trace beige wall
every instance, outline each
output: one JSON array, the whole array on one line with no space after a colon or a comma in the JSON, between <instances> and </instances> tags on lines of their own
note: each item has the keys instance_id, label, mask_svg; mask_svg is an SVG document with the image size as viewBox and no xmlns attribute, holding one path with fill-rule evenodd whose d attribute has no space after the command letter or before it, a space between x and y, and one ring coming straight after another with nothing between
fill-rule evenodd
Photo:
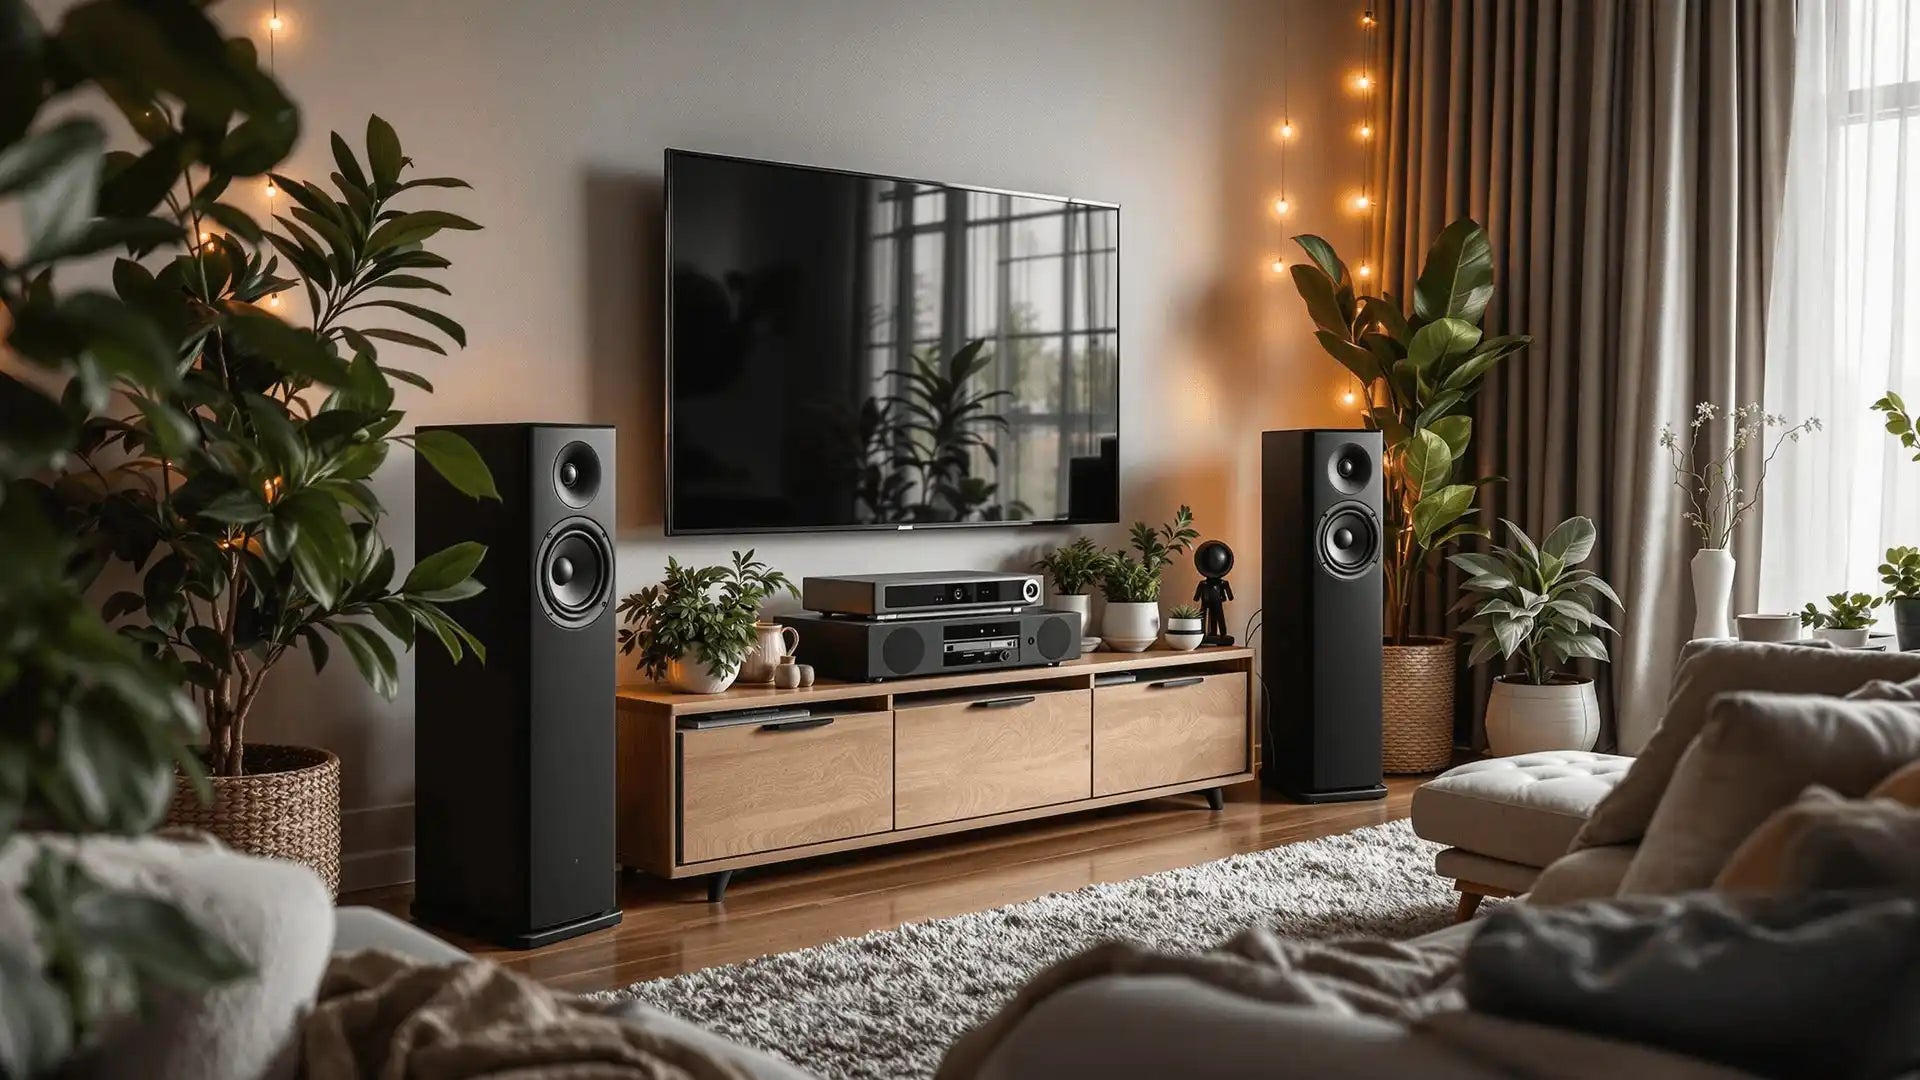
<instances>
[{"instance_id":1,"label":"beige wall","mask_svg":"<svg viewBox=\"0 0 1920 1080\"><path fill-rule=\"evenodd\" d=\"M472 180L443 203L487 226L438 245L454 261L446 310L468 327L471 347L451 359L421 362L439 393L401 392L416 422L546 420L619 425L619 586L626 591L655 579L669 550L684 561L716 561L733 546L725 538L667 541L661 537L659 179L662 148L674 146L1117 201L1122 209L1123 515L1161 520L1181 500L1193 504L1204 536L1225 538L1241 555L1233 623L1242 626L1258 598L1258 433L1262 428L1342 423L1340 370L1313 345L1298 299L1266 266L1281 237L1266 208L1280 181L1271 127L1281 112L1283 13L1293 21L1290 97L1301 136L1287 166L1295 231L1319 231L1345 249L1358 243L1361 221L1346 205L1362 173L1352 132L1361 104L1340 82L1360 56L1357 4L1163 0L707 0L703 2L530 2L526 0L280 0L287 28L276 50L278 73L304 107L307 133L288 171L324 174L328 129L359 137L369 111L390 119L423 171ZM326 744L344 757L348 887L409 878L413 761L411 676L393 705L378 700L341 663L319 678L298 658L282 666L249 729L253 738ZM754 537L758 552L791 574L1021 565L1065 531L1002 530L946 534ZM398 454L378 483L394 513L386 533L399 553L411 549L412 463ZM229 27L264 38L265 3L247 0L221 6ZM1167 597L1186 600L1195 578L1184 567L1171 575Z\"/></svg>"}]
</instances>

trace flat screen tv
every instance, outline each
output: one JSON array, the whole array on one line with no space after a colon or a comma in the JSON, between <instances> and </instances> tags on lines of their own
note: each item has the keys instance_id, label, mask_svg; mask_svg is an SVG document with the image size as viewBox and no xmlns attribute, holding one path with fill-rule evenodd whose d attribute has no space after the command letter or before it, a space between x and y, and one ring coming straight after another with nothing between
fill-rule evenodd
<instances>
[{"instance_id":1,"label":"flat screen tv","mask_svg":"<svg viewBox=\"0 0 1920 1080\"><path fill-rule=\"evenodd\" d=\"M1119 405L1118 207L1111 204L670 150L665 165L667 231L666 530L669 535L1117 522Z\"/></svg>"}]
</instances>

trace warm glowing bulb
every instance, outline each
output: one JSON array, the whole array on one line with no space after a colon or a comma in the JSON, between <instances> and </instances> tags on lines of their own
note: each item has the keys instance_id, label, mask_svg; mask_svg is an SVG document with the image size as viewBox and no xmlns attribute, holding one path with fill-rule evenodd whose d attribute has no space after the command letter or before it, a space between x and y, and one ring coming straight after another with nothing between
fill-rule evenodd
<instances>
[{"instance_id":1,"label":"warm glowing bulb","mask_svg":"<svg viewBox=\"0 0 1920 1080\"><path fill-rule=\"evenodd\" d=\"M1365 73L1360 73L1354 77L1354 85L1361 90L1365 90L1370 89L1372 82L1370 75Z\"/></svg>"},{"instance_id":2,"label":"warm glowing bulb","mask_svg":"<svg viewBox=\"0 0 1920 1080\"><path fill-rule=\"evenodd\" d=\"M1371 202L1369 197L1365 193L1355 196L1353 202L1354 208L1360 210L1365 210L1370 206Z\"/></svg>"},{"instance_id":3,"label":"warm glowing bulb","mask_svg":"<svg viewBox=\"0 0 1920 1080\"><path fill-rule=\"evenodd\" d=\"M1352 405L1356 403L1356 396L1352 390L1347 390L1343 395L1343 403L1347 405Z\"/></svg>"},{"instance_id":4,"label":"warm glowing bulb","mask_svg":"<svg viewBox=\"0 0 1920 1080\"><path fill-rule=\"evenodd\" d=\"M1361 278L1369 278L1371 274L1370 266L1365 263L1361 263L1357 269L1357 275Z\"/></svg>"},{"instance_id":5,"label":"warm glowing bulb","mask_svg":"<svg viewBox=\"0 0 1920 1080\"><path fill-rule=\"evenodd\" d=\"M267 24L269 29L276 32L282 29L284 25L283 21L278 15L273 15L268 20Z\"/></svg>"},{"instance_id":6,"label":"warm glowing bulb","mask_svg":"<svg viewBox=\"0 0 1920 1080\"><path fill-rule=\"evenodd\" d=\"M276 197L278 193L277 188L270 180L265 185L265 194L267 198L272 198Z\"/></svg>"},{"instance_id":7,"label":"warm glowing bulb","mask_svg":"<svg viewBox=\"0 0 1920 1080\"><path fill-rule=\"evenodd\" d=\"M276 307L280 306L280 300L277 294L269 295L267 303L269 307Z\"/></svg>"},{"instance_id":8,"label":"warm glowing bulb","mask_svg":"<svg viewBox=\"0 0 1920 1080\"><path fill-rule=\"evenodd\" d=\"M1361 16L1361 27L1370 29L1376 25L1377 21L1372 11L1368 10Z\"/></svg>"},{"instance_id":9,"label":"warm glowing bulb","mask_svg":"<svg viewBox=\"0 0 1920 1080\"><path fill-rule=\"evenodd\" d=\"M1359 137L1363 139L1370 139L1373 133L1373 130L1370 124L1361 124L1358 130Z\"/></svg>"},{"instance_id":10,"label":"warm glowing bulb","mask_svg":"<svg viewBox=\"0 0 1920 1080\"><path fill-rule=\"evenodd\" d=\"M1284 197L1280 197L1275 200L1273 207L1276 214L1283 215L1287 214L1290 210L1290 202Z\"/></svg>"},{"instance_id":11,"label":"warm glowing bulb","mask_svg":"<svg viewBox=\"0 0 1920 1080\"><path fill-rule=\"evenodd\" d=\"M1286 139L1290 139L1295 135L1295 130L1290 121L1283 121L1278 130L1281 138Z\"/></svg>"},{"instance_id":12,"label":"warm glowing bulb","mask_svg":"<svg viewBox=\"0 0 1920 1080\"><path fill-rule=\"evenodd\" d=\"M199 239L204 243L211 241L213 235L210 231L202 230L199 235Z\"/></svg>"},{"instance_id":13,"label":"warm glowing bulb","mask_svg":"<svg viewBox=\"0 0 1920 1080\"><path fill-rule=\"evenodd\" d=\"M1276 274L1284 272L1285 268L1285 264L1282 258L1276 257L1271 260L1270 267L1271 271Z\"/></svg>"}]
</instances>

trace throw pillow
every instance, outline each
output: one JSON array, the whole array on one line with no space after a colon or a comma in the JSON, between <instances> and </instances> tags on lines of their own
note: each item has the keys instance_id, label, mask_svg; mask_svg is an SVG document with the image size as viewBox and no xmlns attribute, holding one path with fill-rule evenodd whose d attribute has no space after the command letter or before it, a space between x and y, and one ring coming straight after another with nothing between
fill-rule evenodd
<instances>
[{"instance_id":1,"label":"throw pillow","mask_svg":"<svg viewBox=\"0 0 1920 1080\"><path fill-rule=\"evenodd\" d=\"M1827 889L1883 889L1920 887L1920 784L1907 800L1884 795L1897 773L1860 800L1848 800L1819 785L1809 787L1797 801L1775 812L1743 841L1712 884L1716 892L1800 892ZM1900 772L1920 775L1920 762Z\"/></svg>"},{"instance_id":2,"label":"throw pillow","mask_svg":"<svg viewBox=\"0 0 1920 1080\"><path fill-rule=\"evenodd\" d=\"M1775 811L1795 801L1810 784L1821 784L1848 798L1859 798L1901 767L1920 759L1920 704L1848 700L1810 695L1741 692L1722 695L1713 702L1708 724L1683 757L1622 880L1619 894L1666 893L1709 887L1743 841Z\"/></svg>"},{"instance_id":3,"label":"throw pillow","mask_svg":"<svg viewBox=\"0 0 1920 1080\"><path fill-rule=\"evenodd\" d=\"M1892 773L1869 793L1869 797L1891 799L1908 806L1920 807L1920 761L1916 761Z\"/></svg>"},{"instance_id":4,"label":"throw pillow","mask_svg":"<svg viewBox=\"0 0 1920 1080\"><path fill-rule=\"evenodd\" d=\"M1841 696L1876 678L1903 681L1920 679L1920 654L1815 648L1800 644L1723 641L1692 641L1683 649L1664 717L1626 775L1596 807L1568 850L1633 842L1644 835L1679 762L1706 722L1708 706L1716 696L1727 691L1746 690Z\"/></svg>"}]
</instances>

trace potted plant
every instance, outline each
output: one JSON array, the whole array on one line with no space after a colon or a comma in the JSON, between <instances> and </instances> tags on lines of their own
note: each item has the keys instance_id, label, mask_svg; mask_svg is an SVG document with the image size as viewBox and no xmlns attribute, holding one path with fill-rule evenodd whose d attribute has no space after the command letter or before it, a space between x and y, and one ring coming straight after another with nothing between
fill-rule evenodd
<instances>
[{"instance_id":1,"label":"potted plant","mask_svg":"<svg viewBox=\"0 0 1920 1080\"><path fill-rule=\"evenodd\" d=\"M1684 439L1669 426L1663 426L1656 441L1669 454L1674 484L1687 494L1689 505L1684 517L1700 537L1701 546L1691 561L1695 607L1694 638L1731 638L1729 611L1736 564L1730 548L1735 527L1759 501L1771 463L1786 444L1822 427L1816 416L1786 427L1787 416L1767 413L1759 403L1742 404L1729 414L1711 402L1698 402ZM1779 429L1761 461L1757 476L1750 479L1738 475L1738 460L1749 447L1765 441L1769 427ZM1711 458L1703 453L1702 440L1721 449Z\"/></svg>"},{"instance_id":2,"label":"potted plant","mask_svg":"<svg viewBox=\"0 0 1920 1080\"><path fill-rule=\"evenodd\" d=\"M1323 239L1309 235L1295 238L1311 258L1289 271L1315 325L1317 341L1361 383L1366 427L1381 431L1385 447L1382 568L1385 586L1383 674L1383 766L1388 773L1423 772L1442 768L1451 758L1456 651L1452 638L1414 636L1409 625L1412 600L1437 553L1464 536L1487 536L1485 528L1471 522L1476 482L1456 482L1455 471L1471 440L1473 401L1496 363L1530 345L1526 335L1484 337L1478 325L1494 293L1492 246L1483 227L1464 217L1448 225L1436 239L1411 290L1412 308L1404 311L1393 295L1357 296L1346 266Z\"/></svg>"},{"instance_id":3,"label":"potted plant","mask_svg":"<svg viewBox=\"0 0 1920 1080\"><path fill-rule=\"evenodd\" d=\"M1083 536L1043 557L1034 564L1034 569L1048 576L1053 584L1048 606L1058 610L1075 611L1081 616L1081 634L1088 637L1094 634L1089 591L1101 578L1107 557L1090 538Z\"/></svg>"},{"instance_id":4,"label":"potted plant","mask_svg":"<svg viewBox=\"0 0 1920 1080\"><path fill-rule=\"evenodd\" d=\"M1892 607L1898 646L1901 650L1920 650L1920 548L1909 546L1896 546L1888 549L1878 569L1882 581L1888 588L1881 599Z\"/></svg>"},{"instance_id":5,"label":"potted plant","mask_svg":"<svg viewBox=\"0 0 1920 1080\"><path fill-rule=\"evenodd\" d=\"M1168 613L1163 638L1169 647L1177 651L1190 651L1198 647L1203 636L1203 625L1201 612L1197 605L1182 604L1175 607Z\"/></svg>"},{"instance_id":6,"label":"potted plant","mask_svg":"<svg viewBox=\"0 0 1920 1080\"><path fill-rule=\"evenodd\" d=\"M395 382L431 389L425 378L389 362L380 351L395 345L446 353L439 341L390 325L397 313L464 346L465 330L437 310L393 297L447 289L426 275L449 264L422 245L441 230L479 227L445 211L401 209L394 203L418 189L467 186L451 178L401 179L410 165L391 126L376 116L367 123L364 164L337 133L332 138L336 194L273 172L275 197L291 204L270 235L224 196L238 175L270 169L278 156L201 175L167 167L167 150L154 148L156 165L121 162L126 175L140 177L140 203L161 207L181 247L155 270L124 257L113 265L117 301L165 326L179 381L164 394L134 396L86 422L76 459L57 489L81 516L80 535L99 552L127 563L139 585L107 597L103 614L166 666L195 697L204 727L213 801L204 806L186 777L176 789L168 821L204 829L237 850L306 862L336 891L339 879L339 760L323 748L248 743L245 730L268 675L287 657L304 649L318 673L338 644L374 691L391 700L400 686L396 649L431 637L457 659L468 649L484 660L484 648L439 606L480 592L472 576L486 549L468 542L423 557L396 583L396 559L378 531L385 510L368 482L395 445L406 446L469 496L497 498L492 479L472 447L452 432L402 432ZM298 287L308 300L311 328L286 322L273 312L282 292ZM281 277L268 245L293 266L294 278Z\"/></svg>"},{"instance_id":7,"label":"potted plant","mask_svg":"<svg viewBox=\"0 0 1920 1080\"><path fill-rule=\"evenodd\" d=\"M733 553L731 566L683 567L670 555L664 580L623 598L617 608L624 624L618 635L621 654L639 653L638 668L651 679L684 693L718 694L734 683L749 647L755 642L755 626L762 601L783 590L798 599L799 592L784 574L755 559L751 551Z\"/></svg>"},{"instance_id":8,"label":"potted plant","mask_svg":"<svg viewBox=\"0 0 1920 1080\"><path fill-rule=\"evenodd\" d=\"M1176 556L1187 551L1198 537L1189 507L1182 504L1171 522L1155 528L1144 522L1135 522L1130 531L1130 544L1137 557L1123 550L1107 553L1101 572L1101 583L1106 602L1103 617L1103 642L1115 651L1140 652L1150 648L1160 635L1159 598L1162 574Z\"/></svg>"},{"instance_id":9,"label":"potted plant","mask_svg":"<svg viewBox=\"0 0 1920 1080\"><path fill-rule=\"evenodd\" d=\"M1874 618L1872 612L1883 600L1866 593L1849 594L1844 591L1827 596L1828 609L1823 612L1812 602L1807 603L1800 616L1802 624L1813 629L1814 636L1842 648L1857 648L1866 645Z\"/></svg>"},{"instance_id":10,"label":"potted plant","mask_svg":"<svg viewBox=\"0 0 1920 1080\"><path fill-rule=\"evenodd\" d=\"M1460 631L1471 636L1469 663L1520 659L1521 671L1496 676L1484 719L1490 752L1500 756L1555 749L1592 750L1601 725L1593 679L1559 670L1577 656L1605 662L1609 655L1600 634L1614 630L1594 609L1601 598L1621 608L1616 592L1595 572L1577 568L1595 549L1596 530L1590 518L1574 517L1560 523L1537 547L1520 527L1502 519L1514 545L1480 553L1453 554L1449 560L1466 575L1460 607L1473 609Z\"/></svg>"},{"instance_id":11,"label":"potted plant","mask_svg":"<svg viewBox=\"0 0 1920 1080\"><path fill-rule=\"evenodd\" d=\"M0 17L0 101L0 218L0 355L0 574L0 847L22 873L8 877L0 904L17 912L0 942L0 1076L65 1075L71 1058L100 1052L100 1037L148 1006L186 999L250 975L253 966L200 920L142 880L123 885L95 874L115 858L114 838L138 838L160 822L173 789L176 763L191 783L203 775L189 748L200 723L177 672L110 627L88 591L101 565L57 495L59 471L82 444L84 421L124 394L180 428L188 422L168 403L182 376L165 321L107 292L66 287L104 251L143 249L181 235L121 174L132 155L109 154L101 109L153 107L137 130L161 159L205 174L255 168L286 153L298 133L298 112L243 41L226 41L198 4L186 0L94 1L43 27L32 6L8 3Z\"/></svg>"}]
</instances>

